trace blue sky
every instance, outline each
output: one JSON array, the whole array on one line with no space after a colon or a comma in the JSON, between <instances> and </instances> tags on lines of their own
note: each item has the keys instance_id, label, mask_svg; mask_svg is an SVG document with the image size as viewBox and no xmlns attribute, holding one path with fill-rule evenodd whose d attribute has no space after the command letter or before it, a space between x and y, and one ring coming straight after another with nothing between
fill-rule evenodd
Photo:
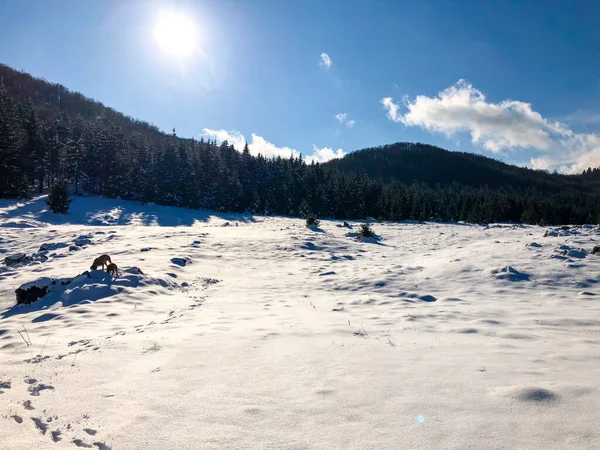
<instances>
[{"instance_id":1,"label":"blue sky","mask_svg":"<svg viewBox=\"0 0 600 450\"><path fill-rule=\"evenodd\" d=\"M169 132L174 126L179 136L227 138L238 146L248 141L252 151L273 154L297 152L321 160L361 148L400 141L426 142L453 150L475 151L516 164L569 171L600 165L600 1L500 1L277 0L145 1L1 0L0 5L0 62L64 85L127 114L152 123ZM159 37L166 17L174 18Z\"/></svg>"}]
</instances>

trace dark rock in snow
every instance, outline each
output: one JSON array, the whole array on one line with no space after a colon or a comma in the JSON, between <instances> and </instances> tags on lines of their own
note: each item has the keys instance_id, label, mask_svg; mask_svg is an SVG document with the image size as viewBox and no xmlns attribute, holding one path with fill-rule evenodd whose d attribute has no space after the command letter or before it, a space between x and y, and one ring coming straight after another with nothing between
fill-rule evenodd
<instances>
[{"instance_id":1,"label":"dark rock in snow","mask_svg":"<svg viewBox=\"0 0 600 450\"><path fill-rule=\"evenodd\" d=\"M595 246L592 251L591 254L595 254L599 252L600 252L600 246Z\"/></svg>"},{"instance_id":2,"label":"dark rock in snow","mask_svg":"<svg viewBox=\"0 0 600 450\"><path fill-rule=\"evenodd\" d=\"M77 251L81 249L82 248L76 245L72 245L70 246L69 247L69 252Z\"/></svg>"},{"instance_id":3,"label":"dark rock in snow","mask_svg":"<svg viewBox=\"0 0 600 450\"><path fill-rule=\"evenodd\" d=\"M91 244L91 240L88 237L84 236L79 236L81 237L77 238L74 242L76 246L80 247L84 246L89 245Z\"/></svg>"},{"instance_id":4,"label":"dark rock in snow","mask_svg":"<svg viewBox=\"0 0 600 450\"><path fill-rule=\"evenodd\" d=\"M40 298L47 294L48 290L48 286L42 286L40 287L36 286L32 286L25 289L21 288L15 289L17 305L22 304L30 304L36 301Z\"/></svg>"},{"instance_id":5,"label":"dark rock in snow","mask_svg":"<svg viewBox=\"0 0 600 450\"><path fill-rule=\"evenodd\" d=\"M182 267L184 267L192 261L187 258L183 258L175 257L177 258L172 258L171 261L172 263Z\"/></svg>"},{"instance_id":6,"label":"dark rock in snow","mask_svg":"<svg viewBox=\"0 0 600 450\"><path fill-rule=\"evenodd\" d=\"M32 254L31 258L29 258L33 261L35 261L46 262L48 259L48 255L47 257L48 251L40 251L37 253Z\"/></svg>"},{"instance_id":7,"label":"dark rock in snow","mask_svg":"<svg viewBox=\"0 0 600 450\"><path fill-rule=\"evenodd\" d=\"M19 264L23 262L26 262L28 259L27 255L23 253L19 253L15 254L9 255L5 257L5 263L7 266Z\"/></svg>"}]
</instances>

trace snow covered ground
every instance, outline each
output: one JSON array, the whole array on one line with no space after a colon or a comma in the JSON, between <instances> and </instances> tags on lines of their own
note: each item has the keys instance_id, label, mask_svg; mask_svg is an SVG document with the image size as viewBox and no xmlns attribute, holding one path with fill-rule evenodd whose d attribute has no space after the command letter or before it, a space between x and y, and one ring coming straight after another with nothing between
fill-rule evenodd
<instances>
[{"instance_id":1,"label":"snow covered ground","mask_svg":"<svg viewBox=\"0 0 600 450\"><path fill-rule=\"evenodd\" d=\"M70 216L58 217L44 211L43 197L24 203L0 201L0 258L13 253L37 254L30 263L12 267L0 266L0 447L4 449L60 448L141 449L596 449L600 447L600 301L598 288L600 256L590 252L600 239L600 228L592 226L567 229L500 225L484 226L457 224L375 224L381 242L359 242L337 221L322 221L320 230L307 229L302 220L193 211L96 198L75 198ZM41 278L70 279L88 270L94 258L107 253L123 272L113 279L96 270L65 285L55 283L46 297L33 304L14 307L16 287ZM48 250L37 253L43 243Z\"/></svg>"}]
</instances>

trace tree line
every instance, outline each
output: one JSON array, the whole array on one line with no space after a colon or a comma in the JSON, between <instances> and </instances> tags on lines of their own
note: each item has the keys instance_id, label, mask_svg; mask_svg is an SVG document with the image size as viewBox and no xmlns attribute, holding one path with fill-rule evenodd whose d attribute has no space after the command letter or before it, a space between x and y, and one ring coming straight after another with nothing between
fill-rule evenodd
<instances>
[{"instance_id":1,"label":"tree line","mask_svg":"<svg viewBox=\"0 0 600 450\"><path fill-rule=\"evenodd\" d=\"M496 183L492 186L467 184L456 181L435 184L371 176L353 166L340 167L337 163L308 164L298 157L272 158L251 155L247 144L241 153L227 142L178 138L177 133L166 134L147 124L115 113L106 114L101 104L94 102L79 113L77 107L63 108L54 104L73 94L63 89L60 93L61 100L13 95L3 86L0 90L0 197L11 198L27 197L36 192L44 192L60 181L70 183L74 194L91 194L164 205L261 214L276 214L305 217L310 214L323 218L352 219L371 217L393 221L420 220L482 222L510 221L535 224L596 223L600 222L600 203L597 196L570 189L541 189L535 186ZM590 171L581 176L597 179L598 171ZM403 150L387 149L393 154Z\"/></svg>"}]
</instances>

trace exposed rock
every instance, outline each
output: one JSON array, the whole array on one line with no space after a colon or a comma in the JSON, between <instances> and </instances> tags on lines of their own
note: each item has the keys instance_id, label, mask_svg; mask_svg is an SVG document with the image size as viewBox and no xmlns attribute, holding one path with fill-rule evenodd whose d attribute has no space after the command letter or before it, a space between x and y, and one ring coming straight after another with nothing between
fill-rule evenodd
<instances>
[{"instance_id":1,"label":"exposed rock","mask_svg":"<svg viewBox=\"0 0 600 450\"><path fill-rule=\"evenodd\" d=\"M15 289L17 305L22 304L30 304L36 301L40 298L46 295L48 291L48 286L42 286L40 287L36 286L32 286L25 289L21 288Z\"/></svg>"},{"instance_id":2,"label":"exposed rock","mask_svg":"<svg viewBox=\"0 0 600 450\"><path fill-rule=\"evenodd\" d=\"M15 254L9 255L5 257L5 264L8 266L19 264L27 261L28 259L27 255L23 253L19 253Z\"/></svg>"},{"instance_id":3,"label":"exposed rock","mask_svg":"<svg viewBox=\"0 0 600 450\"><path fill-rule=\"evenodd\" d=\"M77 238L74 242L76 246L80 247L84 246L89 245L91 244L91 240L86 236L79 236L81 237Z\"/></svg>"},{"instance_id":4,"label":"exposed rock","mask_svg":"<svg viewBox=\"0 0 600 450\"><path fill-rule=\"evenodd\" d=\"M172 258L171 261L172 263L182 267L184 267L192 261L188 258L174 257L176 258Z\"/></svg>"},{"instance_id":5,"label":"exposed rock","mask_svg":"<svg viewBox=\"0 0 600 450\"><path fill-rule=\"evenodd\" d=\"M599 252L600 252L600 246L595 246L592 251L591 254L595 254Z\"/></svg>"},{"instance_id":6,"label":"exposed rock","mask_svg":"<svg viewBox=\"0 0 600 450\"><path fill-rule=\"evenodd\" d=\"M70 246L69 247L69 252L77 251L81 249L82 248L76 245L72 245Z\"/></svg>"},{"instance_id":7,"label":"exposed rock","mask_svg":"<svg viewBox=\"0 0 600 450\"><path fill-rule=\"evenodd\" d=\"M47 251L43 251L41 252L40 252L33 254L32 255L29 259L32 261L46 262L48 259L47 255L46 257Z\"/></svg>"},{"instance_id":8,"label":"exposed rock","mask_svg":"<svg viewBox=\"0 0 600 450\"><path fill-rule=\"evenodd\" d=\"M221 225L222 227L226 227L230 226L230 223L228 222L226 222Z\"/></svg>"}]
</instances>

